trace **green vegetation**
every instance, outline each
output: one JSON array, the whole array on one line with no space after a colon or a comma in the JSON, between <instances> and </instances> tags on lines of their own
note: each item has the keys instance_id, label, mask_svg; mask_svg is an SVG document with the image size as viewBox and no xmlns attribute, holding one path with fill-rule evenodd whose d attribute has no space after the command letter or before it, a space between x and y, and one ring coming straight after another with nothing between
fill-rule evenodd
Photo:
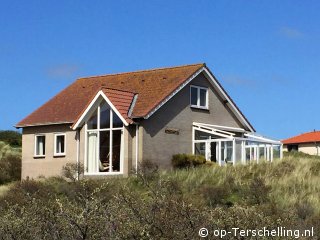
<instances>
[{"instance_id":1,"label":"green vegetation","mask_svg":"<svg viewBox=\"0 0 320 240\"><path fill-rule=\"evenodd\" d=\"M96 180L89 179L69 182L61 178L51 178L38 181L29 180L15 183L3 192L0 198L0 239L198 239L198 232L201 227L206 227L211 233L216 229L222 229L231 230L234 226L243 229L257 229L265 227L272 229L280 226L289 229L309 229L314 226L316 240L320 234L320 159L287 155L284 160L243 166L231 166L221 167L214 165L205 165L195 168L190 167L173 171L159 171L156 165L149 162L144 163L139 167L138 175L127 178L112 178ZM73 167L69 166L66 171L72 178Z\"/></svg>"},{"instance_id":2,"label":"green vegetation","mask_svg":"<svg viewBox=\"0 0 320 240\"><path fill-rule=\"evenodd\" d=\"M10 145L3 142L0 142L0 184L3 184L11 182L20 180L21 176L21 148L14 148L10 146Z\"/></svg>"},{"instance_id":3,"label":"green vegetation","mask_svg":"<svg viewBox=\"0 0 320 240\"><path fill-rule=\"evenodd\" d=\"M174 168L178 168L178 169L194 167L200 166L206 163L206 161L205 157L201 155L183 154L174 154L172 158L172 164Z\"/></svg>"},{"instance_id":4,"label":"green vegetation","mask_svg":"<svg viewBox=\"0 0 320 240\"><path fill-rule=\"evenodd\" d=\"M17 132L18 131L4 130L0 130L0 141L4 142L8 144L12 147L21 147L22 145L22 137L21 133Z\"/></svg>"}]
</instances>

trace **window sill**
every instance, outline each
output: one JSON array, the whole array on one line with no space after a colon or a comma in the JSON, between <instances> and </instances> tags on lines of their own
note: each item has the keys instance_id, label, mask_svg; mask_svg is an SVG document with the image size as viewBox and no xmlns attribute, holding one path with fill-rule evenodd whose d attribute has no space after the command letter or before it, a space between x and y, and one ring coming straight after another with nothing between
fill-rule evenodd
<instances>
[{"instance_id":1,"label":"window sill","mask_svg":"<svg viewBox=\"0 0 320 240\"><path fill-rule=\"evenodd\" d=\"M123 175L123 173L121 172L99 172L95 173L84 173L84 176L106 176L119 175Z\"/></svg>"},{"instance_id":2,"label":"window sill","mask_svg":"<svg viewBox=\"0 0 320 240\"><path fill-rule=\"evenodd\" d=\"M67 155L65 154L54 154L53 157L56 158L61 157L65 157Z\"/></svg>"},{"instance_id":3,"label":"window sill","mask_svg":"<svg viewBox=\"0 0 320 240\"><path fill-rule=\"evenodd\" d=\"M207 107L203 107L194 105L190 105L191 108L203 110L207 110L208 112L209 108Z\"/></svg>"},{"instance_id":4,"label":"window sill","mask_svg":"<svg viewBox=\"0 0 320 240\"><path fill-rule=\"evenodd\" d=\"M45 158L45 155L34 155L33 158Z\"/></svg>"}]
</instances>

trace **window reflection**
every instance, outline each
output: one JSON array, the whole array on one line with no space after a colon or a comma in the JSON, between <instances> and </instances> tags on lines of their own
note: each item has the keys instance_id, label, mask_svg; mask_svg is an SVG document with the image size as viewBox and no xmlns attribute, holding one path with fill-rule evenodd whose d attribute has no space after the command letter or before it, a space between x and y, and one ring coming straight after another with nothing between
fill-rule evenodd
<instances>
[{"instance_id":1,"label":"window reflection","mask_svg":"<svg viewBox=\"0 0 320 240\"><path fill-rule=\"evenodd\" d=\"M110 110L111 110L109 106L105 101L100 107L100 128L102 129L106 128L110 128Z\"/></svg>"}]
</instances>

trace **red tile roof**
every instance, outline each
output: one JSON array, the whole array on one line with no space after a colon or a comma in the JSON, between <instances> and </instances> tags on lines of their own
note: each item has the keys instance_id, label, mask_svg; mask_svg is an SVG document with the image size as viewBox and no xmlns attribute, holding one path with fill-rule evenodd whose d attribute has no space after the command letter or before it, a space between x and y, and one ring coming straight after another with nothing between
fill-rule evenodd
<instances>
[{"instance_id":1,"label":"red tile roof","mask_svg":"<svg viewBox=\"0 0 320 240\"><path fill-rule=\"evenodd\" d=\"M61 123L74 123L78 118L92 99L101 88L117 89L124 91L138 94L138 98L133 110L132 116L137 117L144 117L150 112L169 95L197 71L205 65L203 63L183 66L148 70L99 76L83 78L79 79L58 94L17 124L16 127L22 127L36 125L47 125ZM118 94L109 92L110 97ZM114 101L120 102L120 98L114 98ZM123 106L122 113L125 111L126 106ZM127 98L124 104L128 105Z\"/></svg>"},{"instance_id":2,"label":"red tile roof","mask_svg":"<svg viewBox=\"0 0 320 240\"><path fill-rule=\"evenodd\" d=\"M316 142L320 142L320 131L314 131L312 132L304 133L297 136L292 137L282 141L283 144L288 144L305 143Z\"/></svg>"},{"instance_id":3,"label":"red tile roof","mask_svg":"<svg viewBox=\"0 0 320 240\"><path fill-rule=\"evenodd\" d=\"M115 89L103 88L102 91L108 98L119 112L122 116L127 122L127 123L131 123L133 122L131 118L130 119L128 115L130 108L130 107L133 101L135 94L131 92L118 90Z\"/></svg>"}]
</instances>

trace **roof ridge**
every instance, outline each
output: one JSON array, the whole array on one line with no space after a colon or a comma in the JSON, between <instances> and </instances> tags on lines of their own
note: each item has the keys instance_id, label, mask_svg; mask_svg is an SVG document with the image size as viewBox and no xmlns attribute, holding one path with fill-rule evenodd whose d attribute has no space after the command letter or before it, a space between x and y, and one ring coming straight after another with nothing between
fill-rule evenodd
<instances>
[{"instance_id":1,"label":"roof ridge","mask_svg":"<svg viewBox=\"0 0 320 240\"><path fill-rule=\"evenodd\" d=\"M108 74L97 75L93 76L83 77L78 78L78 80L81 79L97 78L102 77L110 76L121 75L135 73L148 72L160 70L170 69L186 67L192 66L201 65L205 66L207 64L203 63L196 63L192 64L188 64L176 66L167 67L151 68L152 69L139 70L127 72L112 73Z\"/></svg>"}]
</instances>

